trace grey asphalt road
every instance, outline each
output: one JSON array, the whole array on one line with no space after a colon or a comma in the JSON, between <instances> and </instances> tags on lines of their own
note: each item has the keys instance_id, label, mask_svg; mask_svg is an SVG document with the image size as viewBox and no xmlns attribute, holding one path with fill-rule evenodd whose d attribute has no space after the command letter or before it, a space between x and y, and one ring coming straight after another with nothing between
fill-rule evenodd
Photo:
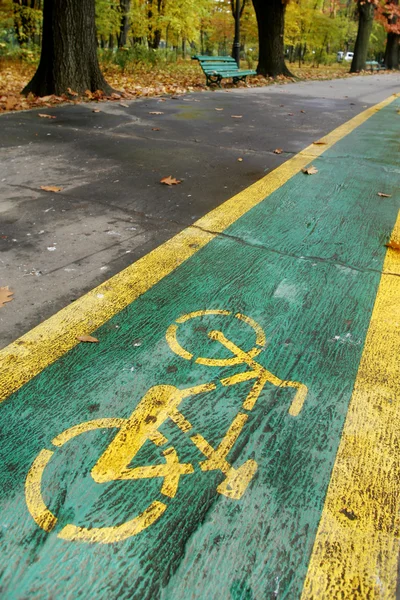
<instances>
[{"instance_id":1,"label":"grey asphalt road","mask_svg":"<svg viewBox=\"0 0 400 600\"><path fill-rule=\"evenodd\" d=\"M342 80L298 83L260 88L241 88L127 102L128 108L117 103L85 104L0 115L0 286L9 286L14 292L14 300L0 309L0 348L5 346L86 292L133 262L236 193L249 186L309 144L368 107L400 91L400 74L359 76ZM160 179L169 175L182 180L180 185L169 187L160 184ZM40 186L60 186L63 191L56 193L43 191ZM39 112L54 115L56 119L37 118ZM273 154L278 147L283 154Z\"/></svg>"}]
</instances>

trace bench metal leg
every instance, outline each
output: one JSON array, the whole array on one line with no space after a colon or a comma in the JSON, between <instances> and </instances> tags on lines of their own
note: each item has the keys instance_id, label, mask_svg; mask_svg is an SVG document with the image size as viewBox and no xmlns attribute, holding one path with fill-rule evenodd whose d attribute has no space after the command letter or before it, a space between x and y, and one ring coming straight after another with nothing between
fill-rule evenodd
<instances>
[{"instance_id":1,"label":"bench metal leg","mask_svg":"<svg viewBox=\"0 0 400 600\"><path fill-rule=\"evenodd\" d=\"M221 87L221 83L222 77L218 75L208 75L206 76L207 82L207 86L211 87L213 85L217 85L220 87Z\"/></svg>"},{"instance_id":2,"label":"bench metal leg","mask_svg":"<svg viewBox=\"0 0 400 600\"><path fill-rule=\"evenodd\" d=\"M233 83L236 84L240 81L246 82L245 81L247 76L243 76L239 77L233 77Z\"/></svg>"}]
</instances>

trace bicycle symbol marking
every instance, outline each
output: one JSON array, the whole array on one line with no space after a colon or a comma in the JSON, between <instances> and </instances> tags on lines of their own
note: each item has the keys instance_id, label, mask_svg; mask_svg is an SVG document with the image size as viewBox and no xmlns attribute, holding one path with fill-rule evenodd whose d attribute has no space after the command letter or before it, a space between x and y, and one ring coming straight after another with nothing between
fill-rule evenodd
<instances>
[{"instance_id":1,"label":"bicycle symbol marking","mask_svg":"<svg viewBox=\"0 0 400 600\"><path fill-rule=\"evenodd\" d=\"M193 312L182 316L166 331L166 338L171 350L183 358L205 366L248 366L247 370L219 380L222 386L233 386L242 382L254 380L252 387L218 446L214 448L199 432L193 432L193 426L179 409L181 402L186 398L208 393L217 388L217 384L212 382L183 389L170 385L156 385L150 388L135 408L129 418L107 418L91 420L71 427L52 439L53 450L42 449L34 461L27 475L25 486L25 496L28 509L36 524L46 532L53 531L58 519L45 504L42 494L42 480L44 472L55 451L74 438L87 432L99 429L117 429L116 435L91 470L91 478L99 484L122 480L135 480L151 478L163 478L161 493L166 498L175 498L181 477L194 473L194 466L189 463L181 463L174 447L168 445L168 439L158 430L168 418L182 431L206 458L198 463L201 471L221 471L226 478L217 487L217 492L233 500L242 498L258 467L256 460L249 459L238 467L233 467L228 460L228 455L238 438L266 383L279 387L291 387L297 390L288 411L294 418L300 413L308 391L307 386L299 382L283 380L272 374L255 360L266 344L265 334L259 324L246 315L222 310L206 310ZM247 324L255 331L256 345L249 351L242 350L219 330L210 331L207 337L218 342L233 355L229 358L212 358L196 357L179 344L177 336L179 325L194 318L209 315L231 316ZM88 528L72 524L66 524L58 534L59 538L72 541L112 543L124 540L141 532L157 521L167 509L167 503L155 500L142 513L120 525ZM161 448L165 463L130 468L132 461L147 440Z\"/></svg>"}]
</instances>

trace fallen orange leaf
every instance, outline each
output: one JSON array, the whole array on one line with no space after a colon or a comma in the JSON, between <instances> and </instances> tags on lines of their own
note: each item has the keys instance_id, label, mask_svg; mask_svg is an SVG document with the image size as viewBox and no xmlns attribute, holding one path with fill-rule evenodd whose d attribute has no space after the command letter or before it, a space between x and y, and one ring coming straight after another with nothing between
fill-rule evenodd
<instances>
[{"instance_id":1,"label":"fallen orange leaf","mask_svg":"<svg viewBox=\"0 0 400 600\"><path fill-rule=\"evenodd\" d=\"M100 109L93 109L92 112L95 113L100 113L101 112Z\"/></svg>"},{"instance_id":2,"label":"fallen orange leaf","mask_svg":"<svg viewBox=\"0 0 400 600\"><path fill-rule=\"evenodd\" d=\"M12 301L13 299L13 293L8 287L0 287L0 308L4 306L4 304Z\"/></svg>"},{"instance_id":3,"label":"fallen orange leaf","mask_svg":"<svg viewBox=\"0 0 400 600\"><path fill-rule=\"evenodd\" d=\"M125 103L119 103L119 106L126 108L129 108L129 105Z\"/></svg>"},{"instance_id":4,"label":"fallen orange leaf","mask_svg":"<svg viewBox=\"0 0 400 600\"><path fill-rule=\"evenodd\" d=\"M159 111L153 111L148 113L151 115L160 115L164 114L163 112Z\"/></svg>"},{"instance_id":5,"label":"fallen orange leaf","mask_svg":"<svg viewBox=\"0 0 400 600\"><path fill-rule=\"evenodd\" d=\"M242 115L231 115L231 118L240 119L242 118Z\"/></svg>"},{"instance_id":6,"label":"fallen orange leaf","mask_svg":"<svg viewBox=\"0 0 400 600\"><path fill-rule=\"evenodd\" d=\"M38 117L43 118L52 119L56 119L56 116L54 116L46 114L38 113Z\"/></svg>"},{"instance_id":7,"label":"fallen orange leaf","mask_svg":"<svg viewBox=\"0 0 400 600\"><path fill-rule=\"evenodd\" d=\"M81 336L76 336L76 339L82 342L97 343L100 341L96 338L89 335L83 335Z\"/></svg>"},{"instance_id":8,"label":"fallen orange leaf","mask_svg":"<svg viewBox=\"0 0 400 600\"><path fill-rule=\"evenodd\" d=\"M152 131L160 131L160 128L155 128L157 127L153 128L152 127Z\"/></svg>"},{"instance_id":9,"label":"fallen orange leaf","mask_svg":"<svg viewBox=\"0 0 400 600\"><path fill-rule=\"evenodd\" d=\"M280 148L278 148L274 150L274 153L277 154L282 154L283 150Z\"/></svg>"},{"instance_id":10,"label":"fallen orange leaf","mask_svg":"<svg viewBox=\"0 0 400 600\"><path fill-rule=\"evenodd\" d=\"M318 173L318 169L316 169L316 167L312 165L308 166L310 167L304 168L303 167L302 172L306 174L310 175Z\"/></svg>"},{"instance_id":11,"label":"fallen orange leaf","mask_svg":"<svg viewBox=\"0 0 400 600\"><path fill-rule=\"evenodd\" d=\"M387 245L386 243L386 247L396 250L399 250L400 252L400 242L399 242L395 240L390 240L390 241Z\"/></svg>"},{"instance_id":12,"label":"fallen orange leaf","mask_svg":"<svg viewBox=\"0 0 400 600\"><path fill-rule=\"evenodd\" d=\"M17 105L19 101L18 98L11 96L6 98L6 108L7 110L11 110Z\"/></svg>"},{"instance_id":13,"label":"fallen orange leaf","mask_svg":"<svg viewBox=\"0 0 400 600\"><path fill-rule=\"evenodd\" d=\"M316 145L327 145L327 143L323 141L314 141L313 144Z\"/></svg>"},{"instance_id":14,"label":"fallen orange leaf","mask_svg":"<svg viewBox=\"0 0 400 600\"><path fill-rule=\"evenodd\" d=\"M181 183L181 181L176 179L177 178L172 178L172 176L167 176L169 177L164 177L164 178L160 180L160 183L170 186L172 185L176 185Z\"/></svg>"},{"instance_id":15,"label":"fallen orange leaf","mask_svg":"<svg viewBox=\"0 0 400 600\"><path fill-rule=\"evenodd\" d=\"M78 94L75 90L74 92L69 86L67 89L67 90L70 95L76 97L78 96Z\"/></svg>"},{"instance_id":16,"label":"fallen orange leaf","mask_svg":"<svg viewBox=\"0 0 400 600\"><path fill-rule=\"evenodd\" d=\"M41 189L45 191L54 192L59 192L63 189L62 187L52 186L41 186Z\"/></svg>"}]
</instances>

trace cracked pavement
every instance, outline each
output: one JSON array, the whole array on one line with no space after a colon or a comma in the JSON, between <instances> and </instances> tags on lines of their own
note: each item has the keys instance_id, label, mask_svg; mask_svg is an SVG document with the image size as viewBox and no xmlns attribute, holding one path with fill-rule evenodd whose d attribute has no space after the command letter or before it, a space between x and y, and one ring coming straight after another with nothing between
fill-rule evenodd
<instances>
[{"instance_id":1,"label":"cracked pavement","mask_svg":"<svg viewBox=\"0 0 400 600\"><path fill-rule=\"evenodd\" d=\"M181 96L135 100L126 108L117 103L85 104L40 110L57 118L50 120L38 118L38 110L2 115L0 142L0 286L9 286L14 292L14 300L0 312L0 347L5 346L62 308L150 251L232 196L250 185L311 143L368 107L399 91L400 75L394 74L359 77L342 80L300 83L262 88L212 91ZM182 180L180 185L168 187L160 184L160 179L169 175ZM40 186L62 186L61 193L45 192ZM279 147L283 154L273 153ZM95 106L101 113L92 112Z\"/></svg>"}]
</instances>

